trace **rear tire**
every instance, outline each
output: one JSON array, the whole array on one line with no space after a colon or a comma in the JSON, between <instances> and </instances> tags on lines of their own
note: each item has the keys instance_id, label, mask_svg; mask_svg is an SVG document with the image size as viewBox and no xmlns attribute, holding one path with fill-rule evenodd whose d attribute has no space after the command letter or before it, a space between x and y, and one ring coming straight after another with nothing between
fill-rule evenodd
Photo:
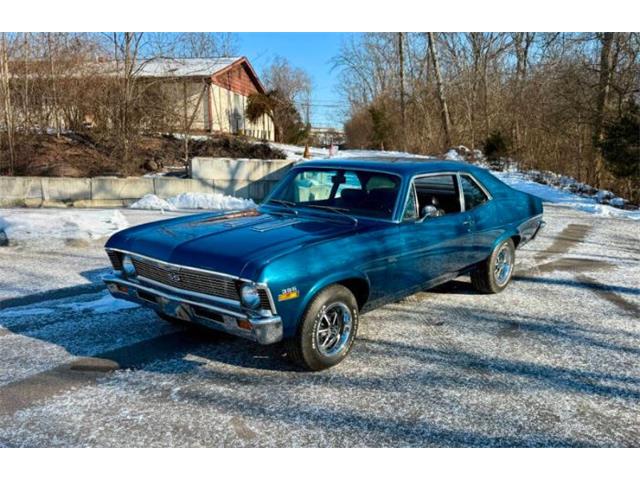
<instances>
[{"instance_id":1,"label":"rear tire","mask_svg":"<svg viewBox=\"0 0 640 480\"><path fill-rule=\"evenodd\" d=\"M474 288L481 293L498 293L504 290L510 282L512 277L515 263L515 247L512 239L507 239L496 246L491 255L474 269L471 273L471 281Z\"/></svg>"},{"instance_id":2,"label":"rear tire","mask_svg":"<svg viewBox=\"0 0 640 480\"><path fill-rule=\"evenodd\" d=\"M304 369L312 371L317 371L329 368L339 363L347 356L350 351L356 336L358 324L358 307L356 299L350 290L341 285L332 285L320 291L311 301L304 314L296 336L285 341L285 347L289 358Z\"/></svg>"}]
</instances>

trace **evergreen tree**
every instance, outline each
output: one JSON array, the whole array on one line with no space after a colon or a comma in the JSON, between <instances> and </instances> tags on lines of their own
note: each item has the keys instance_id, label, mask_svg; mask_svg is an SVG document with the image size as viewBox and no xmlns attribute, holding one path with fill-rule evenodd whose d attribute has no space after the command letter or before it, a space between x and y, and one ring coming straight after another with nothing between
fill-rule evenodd
<instances>
[{"instance_id":1,"label":"evergreen tree","mask_svg":"<svg viewBox=\"0 0 640 480\"><path fill-rule=\"evenodd\" d=\"M636 103L632 101L627 106L623 115L616 120L606 124L604 128L604 137L599 145L607 167L615 176L634 181L640 180L640 109Z\"/></svg>"}]
</instances>

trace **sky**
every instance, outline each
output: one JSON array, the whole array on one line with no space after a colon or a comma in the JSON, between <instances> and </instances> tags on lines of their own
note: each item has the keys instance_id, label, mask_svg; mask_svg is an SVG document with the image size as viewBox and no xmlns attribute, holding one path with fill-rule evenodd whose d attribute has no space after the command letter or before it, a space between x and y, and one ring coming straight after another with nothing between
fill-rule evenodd
<instances>
[{"instance_id":1,"label":"sky","mask_svg":"<svg viewBox=\"0 0 640 480\"><path fill-rule=\"evenodd\" d=\"M292 66L301 68L307 72L311 78L313 83L311 117L312 126L323 126L342 127L341 108L333 105L341 104L341 100L336 90L339 73L337 69L332 70L332 64L331 59L338 54L342 40L356 34L350 33L237 33L238 45L238 54L246 56L260 75L265 67L277 56L285 57Z\"/></svg>"}]
</instances>

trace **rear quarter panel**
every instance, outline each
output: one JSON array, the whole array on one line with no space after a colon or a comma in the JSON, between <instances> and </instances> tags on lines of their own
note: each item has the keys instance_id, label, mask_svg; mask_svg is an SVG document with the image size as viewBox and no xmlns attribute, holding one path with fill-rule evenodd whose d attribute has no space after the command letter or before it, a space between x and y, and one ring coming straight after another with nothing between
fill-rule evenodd
<instances>
[{"instance_id":1,"label":"rear quarter panel","mask_svg":"<svg viewBox=\"0 0 640 480\"><path fill-rule=\"evenodd\" d=\"M476 227L480 233L479 234L484 236L483 243L491 249L506 238L517 236L523 240L528 240L535 232L539 223L539 218L543 211L542 201L538 197L513 189L486 170L480 169L474 169L473 173L487 188L491 193L493 197L492 201L481 207L476 218Z\"/></svg>"}]
</instances>

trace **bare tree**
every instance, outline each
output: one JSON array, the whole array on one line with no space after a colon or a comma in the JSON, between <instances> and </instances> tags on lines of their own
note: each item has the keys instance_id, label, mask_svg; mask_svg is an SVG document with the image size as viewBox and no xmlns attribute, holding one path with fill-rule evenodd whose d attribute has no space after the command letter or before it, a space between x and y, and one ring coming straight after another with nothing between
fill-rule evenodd
<instances>
[{"instance_id":1,"label":"bare tree","mask_svg":"<svg viewBox=\"0 0 640 480\"><path fill-rule=\"evenodd\" d=\"M54 65L54 54L53 49L52 32L47 32L47 49L49 65L50 82L51 86L52 100L52 107L54 119L56 135L59 139L61 132L61 126L59 109L58 105L57 90L56 86L58 82Z\"/></svg>"},{"instance_id":2,"label":"bare tree","mask_svg":"<svg viewBox=\"0 0 640 480\"><path fill-rule=\"evenodd\" d=\"M263 114L267 114L273 119L276 141L291 141L295 143L306 139L310 127L311 115L311 99L312 83L310 78L304 70L294 67L285 59L277 56L270 65L263 71L263 78L267 91L264 95L260 94L251 96L248 108L249 119L255 121Z\"/></svg>"},{"instance_id":3,"label":"bare tree","mask_svg":"<svg viewBox=\"0 0 640 480\"><path fill-rule=\"evenodd\" d=\"M441 108L442 121L442 125L445 135L445 142L447 147L452 146L451 131L451 121L442 78L440 71L439 62L435 44L434 32L428 32L429 48L436 80L438 96Z\"/></svg>"},{"instance_id":4,"label":"bare tree","mask_svg":"<svg viewBox=\"0 0 640 480\"><path fill-rule=\"evenodd\" d=\"M4 123L6 131L9 158L8 167L8 174L13 175L16 162L15 145L15 134L14 113L11 98L11 93L9 71L9 61L6 35L3 31L0 35L0 96L2 96L2 100Z\"/></svg>"},{"instance_id":5,"label":"bare tree","mask_svg":"<svg viewBox=\"0 0 640 480\"><path fill-rule=\"evenodd\" d=\"M598 87L595 114L593 129L593 141L594 147L592 151L595 157L595 175L596 185L599 186L603 184L604 166L602 157L597 148L602 140L602 134L605 111L608 105L614 61L614 44L615 34L611 32L605 32L598 36L600 43L600 66Z\"/></svg>"},{"instance_id":6,"label":"bare tree","mask_svg":"<svg viewBox=\"0 0 640 480\"><path fill-rule=\"evenodd\" d=\"M403 33L399 31L398 36L398 47L399 69L399 79L400 101L401 120L402 140L402 149L406 150L407 147L406 142L406 122L405 99L404 70L404 57L403 46L404 42Z\"/></svg>"},{"instance_id":7,"label":"bare tree","mask_svg":"<svg viewBox=\"0 0 640 480\"><path fill-rule=\"evenodd\" d=\"M236 34L230 33L198 32L186 32L178 35L178 50L176 53L180 56L194 58L229 57L237 54L238 49Z\"/></svg>"},{"instance_id":8,"label":"bare tree","mask_svg":"<svg viewBox=\"0 0 640 480\"><path fill-rule=\"evenodd\" d=\"M403 68L399 69L398 33L371 33L346 39L333 65L340 70L340 92L348 105L347 142L372 147L403 148L402 124L407 134L407 150L422 153L438 153L453 140L475 149L484 147L490 135L505 139L510 154L527 167L553 170L605 188L623 188L640 202L640 188L633 189L604 162L599 150L609 124L630 111L629 105L637 104L640 92L640 36L637 32L608 34L578 33L494 33L471 32L432 34L403 34ZM404 93L398 96L400 69L403 77ZM446 102L447 121L442 101Z\"/></svg>"},{"instance_id":9,"label":"bare tree","mask_svg":"<svg viewBox=\"0 0 640 480\"><path fill-rule=\"evenodd\" d=\"M521 146L523 134L522 129L522 117L520 114L524 106L521 101L528 71L530 50L534 43L536 34L529 32L517 32L512 34L512 42L516 57L516 66L514 82L513 103L515 109L515 120L513 128L514 145L515 151L519 151Z\"/></svg>"}]
</instances>

